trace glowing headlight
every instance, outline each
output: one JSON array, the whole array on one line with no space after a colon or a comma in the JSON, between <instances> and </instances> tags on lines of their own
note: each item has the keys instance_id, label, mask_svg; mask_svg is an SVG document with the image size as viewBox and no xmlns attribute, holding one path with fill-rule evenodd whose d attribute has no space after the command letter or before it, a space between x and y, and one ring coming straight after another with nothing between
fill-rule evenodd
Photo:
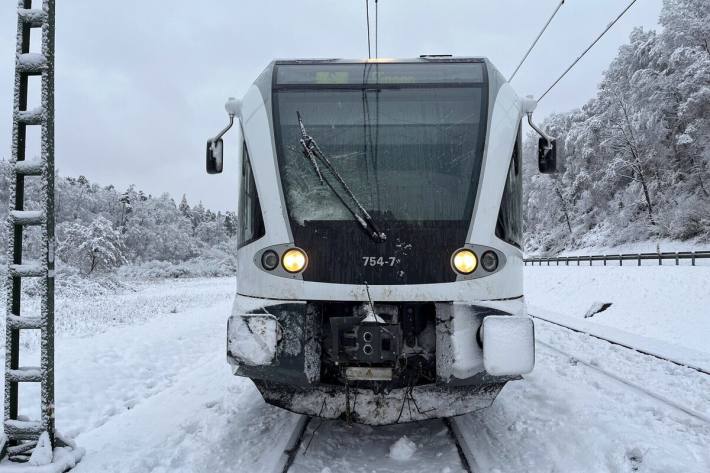
<instances>
[{"instance_id":1,"label":"glowing headlight","mask_svg":"<svg viewBox=\"0 0 710 473\"><path fill-rule=\"evenodd\" d=\"M476 254L472 251L468 249L461 249L456 252L453 257L453 266L459 273L464 274L470 274L476 270L478 264L478 260Z\"/></svg>"},{"instance_id":2,"label":"glowing headlight","mask_svg":"<svg viewBox=\"0 0 710 473\"><path fill-rule=\"evenodd\" d=\"M296 273L302 271L306 267L307 261L307 257L304 251L296 248L293 248L288 250L283 254L282 259L282 265L285 270L290 273Z\"/></svg>"}]
</instances>

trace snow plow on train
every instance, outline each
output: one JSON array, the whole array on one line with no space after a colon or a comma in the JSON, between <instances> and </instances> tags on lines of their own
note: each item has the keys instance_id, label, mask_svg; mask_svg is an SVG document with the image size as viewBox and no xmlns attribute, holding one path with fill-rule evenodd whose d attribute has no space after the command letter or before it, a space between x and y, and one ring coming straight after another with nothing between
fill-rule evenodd
<instances>
[{"instance_id":1,"label":"snow plow on train","mask_svg":"<svg viewBox=\"0 0 710 473\"><path fill-rule=\"evenodd\" d=\"M540 134L539 165L541 173L555 171L555 141L532 124L533 99L520 99L491 62L482 58L425 57L403 60L303 60L273 61L241 99L227 102L230 124L207 143L206 164L209 174L223 171L223 136L237 119L241 129L240 150L238 279L236 300L227 328L227 357L236 375L251 377L267 402L303 414L370 424L385 424L459 415L489 406L505 384L534 369L534 326L525 309L522 282L521 121L525 116Z\"/></svg>"}]
</instances>

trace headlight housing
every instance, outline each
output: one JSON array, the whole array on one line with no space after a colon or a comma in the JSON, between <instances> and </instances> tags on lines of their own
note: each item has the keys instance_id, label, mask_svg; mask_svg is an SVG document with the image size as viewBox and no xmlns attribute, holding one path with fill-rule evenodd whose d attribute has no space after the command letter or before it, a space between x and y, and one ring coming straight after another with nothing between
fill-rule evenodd
<instances>
[{"instance_id":1,"label":"headlight housing","mask_svg":"<svg viewBox=\"0 0 710 473\"><path fill-rule=\"evenodd\" d=\"M478 259L476 255L472 250L465 248L455 251L452 260L452 264L455 270L461 274L466 275L473 273L476 269L478 265Z\"/></svg>"},{"instance_id":2,"label":"headlight housing","mask_svg":"<svg viewBox=\"0 0 710 473\"><path fill-rule=\"evenodd\" d=\"M498 257L494 251L488 251L484 252L481 258L481 265L486 271L491 272L495 271L498 267L499 262L498 261Z\"/></svg>"},{"instance_id":3,"label":"headlight housing","mask_svg":"<svg viewBox=\"0 0 710 473\"><path fill-rule=\"evenodd\" d=\"M262 254L261 259L262 266L266 269L270 271L274 270L278 265L280 260L278 255L275 251L271 250L267 250Z\"/></svg>"},{"instance_id":4,"label":"headlight housing","mask_svg":"<svg viewBox=\"0 0 710 473\"><path fill-rule=\"evenodd\" d=\"M281 263L284 269L285 270L290 273L297 273L303 271L307 265L308 261L306 254L304 251L298 248L291 248L282 254Z\"/></svg>"}]
</instances>

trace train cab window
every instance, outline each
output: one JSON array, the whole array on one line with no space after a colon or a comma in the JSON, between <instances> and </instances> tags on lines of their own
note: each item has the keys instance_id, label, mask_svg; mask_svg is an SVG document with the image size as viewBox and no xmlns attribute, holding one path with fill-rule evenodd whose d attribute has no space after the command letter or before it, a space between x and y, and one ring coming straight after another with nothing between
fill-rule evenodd
<instances>
[{"instance_id":1,"label":"train cab window","mask_svg":"<svg viewBox=\"0 0 710 473\"><path fill-rule=\"evenodd\" d=\"M505 186L495 230L495 235L502 240L518 248L522 248L522 164L521 160L522 156L522 129L519 128L510 163L509 170Z\"/></svg>"},{"instance_id":2,"label":"train cab window","mask_svg":"<svg viewBox=\"0 0 710 473\"><path fill-rule=\"evenodd\" d=\"M239 228L238 247L240 248L258 239L265 235L265 228L258 194L246 144L244 142L243 151L241 181L238 212L240 224Z\"/></svg>"}]
</instances>

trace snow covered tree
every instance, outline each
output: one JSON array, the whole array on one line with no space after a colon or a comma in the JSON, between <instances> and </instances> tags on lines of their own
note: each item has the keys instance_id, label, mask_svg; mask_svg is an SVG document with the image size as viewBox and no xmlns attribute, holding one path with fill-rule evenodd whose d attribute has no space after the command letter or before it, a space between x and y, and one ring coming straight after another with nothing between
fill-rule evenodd
<instances>
[{"instance_id":1,"label":"snow covered tree","mask_svg":"<svg viewBox=\"0 0 710 473\"><path fill-rule=\"evenodd\" d=\"M190 216L190 212L191 210L186 198L186 194L183 194L181 202L179 206L179 209L181 213L184 217L189 218Z\"/></svg>"},{"instance_id":2,"label":"snow covered tree","mask_svg":"<svg viewBox=\"0 0 710 473\"><path fill-rule=\"evenodd\" d=\"M233 212L226 212L224 219L224 225L226 234L230 238L235 236L237 232L237 223L236 214Z\"/></svg>"},{"instance_id":3,"label":"snow covered tree","mask_svg":"<svg viewBox=\"0 0 710 473\"><path fill-rule=\"evenodd\" d=\"M659 33L636 28L605 72L595 97L578 110L549 116L543 125L558 139L558 160L560 171L556 176L536 176L534 149L526 145L525 187L524 192L526 228L529 236L526 243L528 251L556 252L572 245L610 245L652 238L695 239L710 241L710 49L710 3L705 0L665 0L659 21L664 29Z\"/></svg>"},{"instance_id":4,"label":"snow covered tree","mask_svg":"<svg viewBox=\"0 0 710 473\"><path fill-rule=\"evenodd\" d=\"M62 238L59 245L59 256L63 261L80 269L87 275L97 271L106 271L119 267L127 262L125 255L125 247L120 232L114 229L110 221L103 217L99 216L88 225L77 222L68 223L60 229Z\"/></svg>"}]
</instances>

